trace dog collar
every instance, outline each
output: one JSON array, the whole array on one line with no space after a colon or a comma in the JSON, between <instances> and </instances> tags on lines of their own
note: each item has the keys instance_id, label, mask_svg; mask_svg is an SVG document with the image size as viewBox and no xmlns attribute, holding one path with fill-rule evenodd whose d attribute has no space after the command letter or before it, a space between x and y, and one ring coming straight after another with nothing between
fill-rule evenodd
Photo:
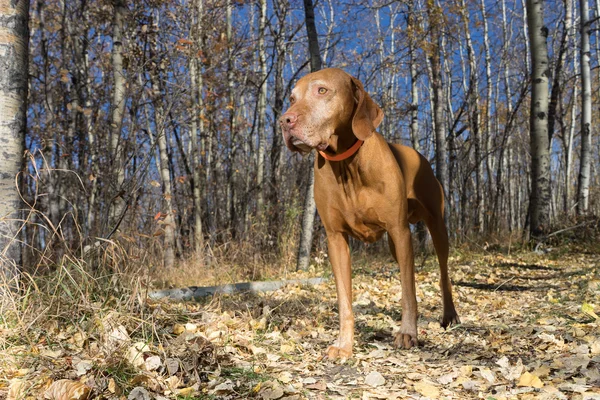
<instances>
[{"instance_id":1,"label":"dog collar","mask_svg":"<svg viewBox=\"0 0 600 400\"><path fill-rule=\"evenodd\" d=\"M332 161L341 161L346 159L350 157L355 154L365 141L358 139L355 144L342 153L340 154L333 155L329 155L323 151L319 151L320 155L327 160Z\"/></svg>"}]
</instances>

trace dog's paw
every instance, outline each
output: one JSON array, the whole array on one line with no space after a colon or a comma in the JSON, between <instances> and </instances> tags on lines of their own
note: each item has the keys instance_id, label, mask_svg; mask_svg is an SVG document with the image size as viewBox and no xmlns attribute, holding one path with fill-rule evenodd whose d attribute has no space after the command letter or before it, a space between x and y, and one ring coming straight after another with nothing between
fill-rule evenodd
<instances>
[{"instance_id":1,"label":"dog's paw","mask_svg":"<svg viewBox=\"0 0 600 400\"><path fill-rule=\"evenodd\" d=\"M442 318L441 325L444 329L451 325L458 325L461 323L458 315L455 310L451 310L453 311L445 313L444 314Z\"/></svg>"},{"instance_id":2,"label":"dog's paw","mask_svg":"<svg viewBox=\"0 0 600 400\"><path fill-rule=\"evenodd\" d=\"M333 345L330 345L327 350L325 358L331 360L340 360L349 359L352 355L352 350L350 346L350 348L346 348Z\"/></svg>"},{"instance_id":3,"label":"dog's paw","mask_svg":"<svg viewBox=\"0 0 600 400\"><path fill-rule=\"evenodd\" d=\"M413 347L418 347L418 342L416 333L414 334L408 334L400 332L395 334L394 347L397 348L409 349Z\"/></svg>"}]
</instances>

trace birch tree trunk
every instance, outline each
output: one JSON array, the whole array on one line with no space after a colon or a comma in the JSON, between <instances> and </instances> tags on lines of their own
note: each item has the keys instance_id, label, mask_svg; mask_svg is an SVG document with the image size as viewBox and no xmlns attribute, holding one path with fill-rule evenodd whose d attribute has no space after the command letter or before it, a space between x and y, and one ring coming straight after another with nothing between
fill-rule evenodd
<instances>
[{"instance_id":1,"label":"birch tree trunk","mask_svg":"<svg viewBox=\"0 0 600 400\"><path fill-rule=\"evenodd\" d=\"M581 116L581 148L580 165L578 181L577 204L577 214L580 215L587 213L589 205L589 196L591 152L592 107L591 104L591 83L590 60L590 37L589 6L587 0L580 0L580 36L581 40L580 53L580 67L582 87L581 98L582 109Z\"/></svg>"},{"instance_id":2,"label":"birch tree trunk","mask_svg":"<svg viewBox=\"0 0 600 400\"><path fill-rule=\"evenodd\" d=\"M194 240L193 240L196 256L202 258L204 250L204 242L202 226L202 205L201 182L200 167L201 155L198 142L198 112L200 93L197 80L198 70L198 59L196 54L198 50L202 16L198 12L196 26L192 28L193 48L189 61L191 89L191 97L192 103L190 108L191 116L191 127L190 131L191 147L191 165L193 173L193 199L194 209L193 213L194 227ZM200 3L204 0L195 0L196 3Z\"/></svg>"},{"instance_id":3,"label":"birch tree trunk","mask_svg":"<svg viewBox=\"0 0 600 400\"><path fill-rule=\"evenodd\" d=\"M415 12L411 9L408 16L408 35L410 63L411 93L411 105L410 103L411 111L410 135L412 147L419 152L419 119L418 121L419 108L418 74L416 62L416 41L417 27L415 19Z\"/></svg>"},{"instance_id":4,"label":"birch tree trunk","mask_svg":"<svg viewBox=\"0 0 600 400\"><path fill-rule=\"evenodd\" d=\"M485 67L486 91L484 116L483 116L485 123L483 124L484 130L482 137L485 147L485 157L487 176L487 191L490 198L489 204L491 201L491 196L493 184L493 172L495 164L492 149L492 115L491 113L493 88L491 66L491 53L489 41L489 31L487 18L488 18L486 9L485 0L481 0L480 4L481 8L483 27L483 38L485 58ZM487 223L485 222L485 212L480 218L483 224ZM482 200L482 209L484 204ZM485 192L483 195L485 200ZM488 211L490 207L488 204ZM483 182L480 184L483 186Z\"/></svg>"},{"instance_id":5,"label":"birch tree trunk","mask_svg":"<svg viewBox=\"0 0 600 400\"><path fill-rule=\"evenodd\" d=\"M263 186L265 166L266 128L266 121L267 111L266 106L267 102L268 86L267 82L268 74L266 55L265 38L267 26L267 0L260 0L259 44L259 58L261 82L261 89L259 95L258 110L259 116L257 133L258 133L257 171L257 216L261 217L263 212L264 204L264 190Z\"/></svg>"},{"instance_id":6,"label":"birch tree trunk","mask_svg":"<svg viewBox=\"0 0 600 400\"><path fill-rule=\"evenodd\" d=\"M314 199L314 155L312 151L308 158L308 183L305 194L302 222L302 228L297 260L297 270L303 270L308 269L312 244L313 230L316 207ZM313 6L312 0L304 0L305 19L308 38L311 72L314 72L321 69L322 63L320 53Z\"/></svg>"},{"instance_id":7,"label":"birch tree trunk","mask_svg":"<svg viewBox=\"0 0 600 400\"><path fill-rule=\"evenodd\" d=\"M577 101L574 100L570 111L570 122L566 138L563 138L564 155L565 161L563 201L563 212L567 215L571 213L572 195L572 183L571 178L573 138L575 134L577 109ZM573 72L579 69L578 57L574 56L574 51L576 42L576 27L573 22L575 9L574 0L565 0L565 8L566 12L565 21L565 28L568 34L567 41L567 55L572 60ZM579 80L576 75L574 79L572 97L574 99L578 99L578 90Z\"/></svg>"},{"instance_id":8,"label":"birch tree trunk","mask_svg":"<svg viewBox=\"0 0 600 400\"><path fill-rule=\"evenodd\" d=\"M483 140L480 129L481 125L481 117L479 111L479 87L478 83L479 79L478 68L474 49L470 33L468 12L465 0L461 0L461 13L466 41L468 62L469 62L469 85L468 90L469 96L470 126L474 141L476 173L475 180L475 189L476 193L475 206L476 228L479 233L483 233L484 229L484 214L485 216L483 191L484 189L484 166L482 156L482 147Z\"/></svg>"},{"instance_id":9,"label":"birch tree trunk","mask_svg":"<svg viewBox=\"0 0 600 400\"><path fill-rule=\"evenodd\" d=\"M113 162L112 166L115 176L113 183L116 190L111 207L109 219L110 229L114 228L124 211L126 205L125 200L121 191L125 176L124 154L124 150L123 146L119 146L121 137L121 131L125 107L125 79L123 69L123 41L124 17L127 10L126 0L113 0L113 24L111 60L112 64L113 82L110 125L110 151Z\"/></svg>"},{"instance_id":10,"label":"birch tree trunk","mask_svg":"<svg viewBox=\"0 0 600 400\"><path fill-rule=\"evenodd\" d=\"M7 290L12 290L17 288L21 258L21 249L19 235L21 199L19 194L20 180L20 172L23 165L24 140L26 131L26 121L28 78L28 46L29 42L28 19L29 1L25 0L14 1L0 0L0 141L2 145L2 157L0 157L0 307L7 299Z\"/></svg>"},{"instance_id":11,"label":"birch tree trunk","mask_svg":"<svg viewBox=\"0 0 600 400\"><path fill-rule=\"evenodd\" d=\"M544 0L526 0L528 28L531 53L532 77L532 88L530 118L531 173L530 216L530 233L533 238L541 236L549 230L550 218L550 164L548 126L548 107L549 99L548 76L548 57L547 42L548 30L544 25L542 4Z\"/></svg>"}]
</instances>

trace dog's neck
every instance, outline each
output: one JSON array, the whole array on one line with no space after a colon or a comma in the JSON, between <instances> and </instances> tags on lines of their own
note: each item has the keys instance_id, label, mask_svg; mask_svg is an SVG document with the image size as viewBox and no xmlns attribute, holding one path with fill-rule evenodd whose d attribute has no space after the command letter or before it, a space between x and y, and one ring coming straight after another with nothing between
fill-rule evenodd
<instances>
[{"instance_id":1,"label":"dog's neck","mask_svg":"<svg viewBox=\"0 0 600 400\"><path fill-rule=\"evenodd\" d=\"M331 136L329 140L327 149L325 151L327 154L332 155L342 154L353 146L357 142L358 138L354 135L351 130L345 130L342 132L337 132Z\"/></svg>"}]
</instances>

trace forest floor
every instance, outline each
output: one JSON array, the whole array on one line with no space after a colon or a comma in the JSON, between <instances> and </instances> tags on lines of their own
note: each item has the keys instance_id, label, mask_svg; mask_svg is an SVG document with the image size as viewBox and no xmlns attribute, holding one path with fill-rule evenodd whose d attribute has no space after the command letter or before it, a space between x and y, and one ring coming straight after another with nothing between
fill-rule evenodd
<instances>
[{"instance_id":1,"label":"forest floor","mask_svg":"<svg viewBox=\"0 0 600 400\"><path fill-rule=\"evenodd\" d=\"M135 293L127 306L112 307L113 298L99 298L92 302L76 321L57 318L30 322L25 330L0 329L0 398L17 399L256 399L439 399L600 399L600 255L583 250L566 252L557 249L543 256L532 253L500 254L455 253L450 260L455 300L462 323L447 330L440 328L441 305L437 264L431 256L417 269L419 347L407 351L392 348L393 332L401 316L399 268L390 259L360 260L354 270L354 308L356 319L356 337L353 358L340 362L323 359L324 350L336 339L338 323L336 296L333 279L316 286L291 286L269 293L218 296L202 302L175 303L146 301L143 293ZM296 277L327 276L329 268Z\"/></svg>"}]
</instances>

